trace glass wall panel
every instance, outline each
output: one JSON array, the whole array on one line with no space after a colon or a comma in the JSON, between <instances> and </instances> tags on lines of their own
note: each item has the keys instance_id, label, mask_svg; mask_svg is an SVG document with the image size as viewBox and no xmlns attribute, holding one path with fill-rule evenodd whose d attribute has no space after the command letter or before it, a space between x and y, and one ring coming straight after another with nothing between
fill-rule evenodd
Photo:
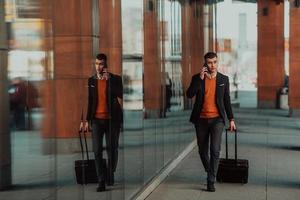
<instances>
[{"instance_id":1,"label":"glass wall panel","mask_svg":"<svg viewBox=\"0 0 300 200\"><path fill-rule=\"evenodd\" d=\"M165 117L163 121L164 131L164 164L166 164L175 156L179 149L178 142L178 135L177 131L181 128L173 125L178 122L174 117L177 111L183 111L183 95L181 81L181 36L181 7L179 2L175 1L161 1L163 2L162 6L161 21L163 21L163 29L161 39L163 53L162 54L163 57L162 62L164 69L161 73L164 73L163 80L165 83L165 93L164 97L166 118Z\"/></svg>"},{"instance_id":2,"label":"glass wall panel","mask_svg":"<svg viewBox=\"0 0 300 200\"><path fill-rule=\"evenodd\" d=\"M43 6L40 1L19 1L8 0L0 2L5 4L5 13L2 7L0 12L5 14L5 23L8 35L7 42L9 46L7 71L8 85L7 91L9 96L9 108L10 112L8 117L10 132L12 175L12 186L11 190L0 192L0 199L33 199L33 193L35 199L45 199L50 197L55 193L56 187L56 159L54 155L45 153L43 147L43 137L41 133L42 127L42 120L44 116L44 112L42 94L43 82L48 78L47 75L51 70L51 62L48 62L51 54L45 47L46 24L41 11ZM0 23L4 22L2 18ZM1 65L1 68L7 67ZM52 129L54 132L55 126Z\"/></svg>"},{"instance_id":3,"label":"glass wall panel","mask_svg":"<svg viewBox=\"0 0 300 200\"><path fill-rule=\"evenodd\" d=\"M123 136L124 142L123 146L124 152L124 170L125 192L125 199L129 199L139 191L143 185L144 171L143 163L144 159L144 141L143 98L143 63L142 59L143 55L143 0L122 0L122 33L123 55L123 60L122 67L124 90L123 89L124 97L123 101L124 117L124 129Z\"/></svg>"},{"instance_id":4,"label":"glass wall panel","mask_svg":"<svg viewBox=\"0 0 300 200\"><path fill-rule=\"evenodd\" d=\"M94 0L70 1L70 9L65 13L57 11L63 8L65 1L39 0L5 0L5 10L0 8L0 13L5 11L5 26L8 32L7 40L9 44L8 65L5 75L9 80L6 94L9 99L9 115L5 119L9 121L10 131L12 174L12 189L0 192L0 199L73 199L77 200L92 199L110 200L131 199L135 196L194 139L194 128L189 122L190 110L184 110L183 69L188 66L182 66L182 53L185 49L182 44L182 6L179 1L161 0L122 0L118 1ZM99 7L108 5L112 9L117 9L117 2L121 2L122 56L123 101L124 120L119 140L119 155L114 186L108 186L105 192L96 192L97 183L84 185L77 184L73 161L82 159L78 132L81 116L85 119L87 104L87 79L95 73L94 58L103 43L108 44L109 52L114 52L114 46L118 41L110 41L115 35L104 40L100 34L104 27ZM153 10L156 31L157 63L154 70L158 70L155 76L159 76L160 82L159 94L154 101L153 116L147 115L145 93L145 52L145 42L151 38L143 38L146 29L144 13ZM86 133L89 159L94 159L91 133ZM115 18L111 17L112 11L108 11L111 24ZM102 156L107 160L106 145ZM112 53L107 56L118 56ZM118 27L117 22L112 29Z\"/></svg>"}]
</instances>

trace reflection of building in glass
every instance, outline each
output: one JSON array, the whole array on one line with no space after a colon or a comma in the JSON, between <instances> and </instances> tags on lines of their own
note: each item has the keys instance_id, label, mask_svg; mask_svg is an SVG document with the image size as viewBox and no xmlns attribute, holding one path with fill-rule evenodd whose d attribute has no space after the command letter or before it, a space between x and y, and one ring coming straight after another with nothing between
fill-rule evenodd
<instances>
[{"instance_id":1,"label":"reflection of building in glass","mask_svg":"<svg viewBox=\"0 0 300 200\"><path fill-rule=\"evenodd\" d=\"M181 37L182 39L181 28L182 25L181 20L182 20L181 15L181 7L179 3L175 1L170 2L166 2L165 5L164 11L162 15L164 22L164 27L165 25L164 32L165 38L163 41L165 45L165 64L164 62L165 71L169 74L172 84L172 93L170 101L171 101L171 106L170 110L182 110L184 107L183 101L182 72L181 68L182 68L181 62L182 50L182 44Z\"/></svg>"},{"instance_id":2,"label":"reflection of building in glass","mask_svg":"<svg viewBox=\"0 0 300 200\"><path fill-rule=\"evenodd\" d=\"M43 18L42 7L42 5L43 1L37 0L15 0L17 18L35 18L39 19Z\"/></svg>"},{"instance_id":3,"label":"reflection of building in glass","mask_svg":"<svg viewBox=\"0 0 300 200\"><path fill-rule=\"evenodd\" d=\"M143 86L142 88L143 83L142 66L142 62L128 61L124 61L123 64L123 78L124 96L123 105L124 109L131 110L142 110L143 108Z\"/></svg>"},{"instance_id":4,"label":"reflection of building in glass","mask_svg":"<svg viewBox=\"0 0 300 200\"><path fill-rule=\"evenodd\" d=\"M45 51L45 22L42 15L42 2L37 0L6 0L6 21L8 26L9 40L9 46L11 50L9 54L8 70L10 78L19 77L26 77L26 79L35 80L43 80L47 74L46 65L47 65L46 58L47 54Z\"/></svg>"}]
</instances>

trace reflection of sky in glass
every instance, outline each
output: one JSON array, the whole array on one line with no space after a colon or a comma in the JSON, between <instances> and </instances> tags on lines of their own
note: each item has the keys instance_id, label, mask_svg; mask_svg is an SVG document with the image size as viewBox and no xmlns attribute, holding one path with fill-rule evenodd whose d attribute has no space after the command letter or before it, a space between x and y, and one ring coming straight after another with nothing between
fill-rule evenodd
<instances>
[{"instance_id":1,"label":"reflection of sky in glass","mask_svg":"<svg viewBox=\"0 0 300 200\"><path fill-rule=\"evenodd\" d=\"M123 79L124 95L123 108L126 110L142 110L143 108L143 77L142 79L143 73L143 63L139 61L133 62L129 62L123 61Z\"/></svg>"},{"instance_id":2,"label":"reflection of sky in glass","mask_svg":"<svg viewBox=\"0 0 300 200\"><path fill-rule=\"evenodd\" d=\"M134 55L143 55L143 0L131 0L129 1L122 1L122 32L123 56ZM143 63L138 59L129 61L124 58L122 67L123 69L123 81L124 93L123 108L126 110L143 110Z\"/></svg>"},{"instance_id":3,"label":"reflection of sky in glass","mask_svg":"<svg viewBox=\"0 0 300 200\"><path fill-rule=\"evenodd\" d=\"M139 0L131 0L129 1L122 1L122 27L123 49L123 54L127 55L128 54L142 54L143 52L143 1Z\"/></svg>"},{"instance_id":4,"label":"reflection of sky in glass","mask_svg":"<svg viewBox=\"0 0 300 200\"><path fill-rule=\"evenodd\" d=\"M166 21L166 26L167 36L165 37L166 41L165 46L165 56L168 57L176 55L181 54L181 7L179 2L174 2L165 1L164 8L164 16L162 20Z\"/></svg>"},{"instance_id":5,"label":"reflection of sky in glass","mask_svg":"<svg viewBox=\"0 0 300 200\"><path fill-rule=\"evenodd\" d=\"M8 66L9 78L22 77L26 77L27 79L34 80L43 80L44 78L45 73L44 64L46 57L46 52L42 51L31 51L15 50L11 50L13 51L9 51L8 62Z\"/></svg>"}]
</instances>

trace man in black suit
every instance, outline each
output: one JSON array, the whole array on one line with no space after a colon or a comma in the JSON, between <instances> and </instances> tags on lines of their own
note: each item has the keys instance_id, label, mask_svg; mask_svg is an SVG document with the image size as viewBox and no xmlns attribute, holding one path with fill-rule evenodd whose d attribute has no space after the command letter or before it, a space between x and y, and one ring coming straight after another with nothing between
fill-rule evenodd
<instances>
[{"instance_id":1,"label":"man in black suit","mask_svg":"<svg viewBox=\"0 0 300 200\"><path fill-rule=\"evenodd\" d=\"M225 112L229 121L229 128L231 131L236 129L232 112L229 87L229 78L217 71L218 65L217 54L213 52L209 52L204 55L205 63L200 73L194 75L186 94L188 98L192 98L196 96L190 120L195 126L200 157L203 165L207 174L207 190L211 192L215 191L214 183L216 178L216 174L218 169L219 158L221 146L221 142L222 134L225 123ZM210 149L210 156L209 158L208 149Z\"/></svg>"},{"instance_id":2,"label":"man in black suit","mask_svg":"<svg viewBox=\"0 0 300 200\"><path fill-rule=\"evenodd\" d=\"M99 183L97 191L105 191L105 182L109 185L114 185L114 173L116 170L118 159L118 152L120 128L123 121L122 101L123 93L122 78L119 76L108 72L107 67L107 58L105 54L98 54L95 60L95 65L96 73L88 79L88 104L86 120L84 127L87 131L91 125L92 129L92 133L93 149L95 156L96 169ZM105 180L105 175L103 159L103 138L105 134L106 147L108 158L107 176L109 180Z\"/></svg>"}]
</instances>

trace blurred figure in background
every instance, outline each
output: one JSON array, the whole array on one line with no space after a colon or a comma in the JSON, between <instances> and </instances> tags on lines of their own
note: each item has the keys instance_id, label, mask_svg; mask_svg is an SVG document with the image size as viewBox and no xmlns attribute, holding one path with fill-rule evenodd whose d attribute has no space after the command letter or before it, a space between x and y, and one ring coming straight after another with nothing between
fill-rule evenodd
<instances>
[{"instance_id":1,"label":"blurred figure in background","mask_svg":"<svg viewBox=\"0 0 300 200\"><path fill-rule=\"evenodd\" d=\"M10 123L11 129L16 130L25 130L26 126L25 125L25 118L26 98L26 85L23 79L19 77L12 79L8 92L9 94L10 107L11 115L11 119Z\"/></svg>"},{"instance_id":2,"label":"blurred figure in background","mask_svg":"<svg viewBox=\"0 0 300 200\"><path fill-rule=\"evenodd\" d=\"M170 102L172 95L172 81L170 77L169 76L168 72L166 72L165 75L166 75L165 79L166 83L165 82L166 86L165 84L166 90L166 111L170 111L171 104L171 100Z\"/></svg>"},{"instance_id":3,"label":"blurred figure in background","mask_svg":"<svg viewBox=\"0 0 300 200\"><path fill-rule=\"evenodd\" d=\"M38 100L39 94L38 96L38 91L34 85L30 81L26 81L20 77L19 77L12 79L9 88L8 92L9 94L10 108L11 116L10 126L12 130L33 130L32 113L32 109L35 108L39 107Z\"/></svg>"},{"instance_id":4,"label":"blurred figure in background","mask_svg":"<svg viewBox=\"0 0 300 200\"><path fill-rule=\"evenodd\" d=\"M28 130L32 130L35 128L34 121L32 116L33 112L33 109L36 108L40 107L39 100L39 92L37 88L36 84L30 81L26 81L26 111L27 115L26 119L26 127Z\"/></svg>"}]
</instances>

